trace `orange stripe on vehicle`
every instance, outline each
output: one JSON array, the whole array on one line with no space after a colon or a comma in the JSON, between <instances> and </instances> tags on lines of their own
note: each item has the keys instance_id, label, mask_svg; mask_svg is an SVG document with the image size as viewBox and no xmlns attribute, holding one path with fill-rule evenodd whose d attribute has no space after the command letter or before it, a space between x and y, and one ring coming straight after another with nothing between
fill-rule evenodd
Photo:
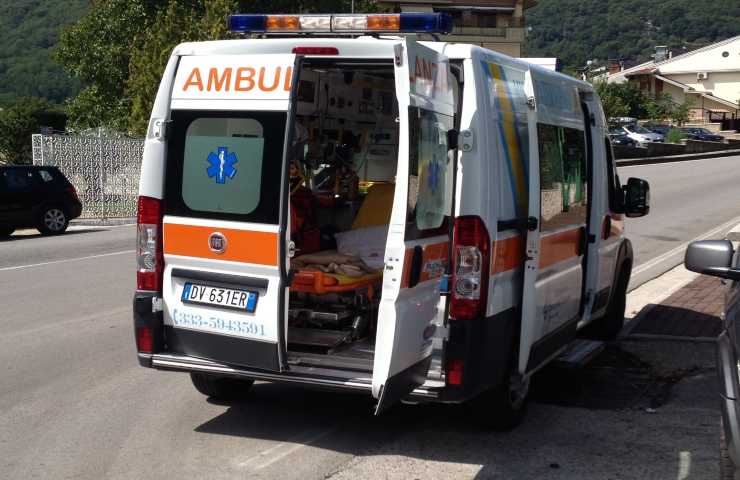
<instances>
[{"instance_id":1,"label":"orange stripe on vehicle","mask_svg":"<svg viewBox=\"0 0 740 480\"><path fill-rule=\"evenodd\" d=\"M497 274L517 268L522 266L524 261L524 242L520 235L515 236L499 240L494 242L492 250L494 253L492 259L491 275Z\"/></svg>"},{"instance_id":2,"label":"orange stripe on vehicle","mask_svg":"<svg viewBox=\"0 0 740 480\"><path fill-rule=\"evenodd\" d=\"M263 232L165 223L163 241L165 254L231 261L272 266L278 266L278 234L273 232ZM210 250L208 242L209 235L216 232L223 234L227 240L225 251L219 254Z\"/></svg>"},{"instance_id":3,"label":"orange stripe on vehicle","mask_svg":"<svg viewBox=\"0 0 740 480\"><path fill-rule=\"evenodd\" d=\"M576 228L541 237L539 268L545 268L557 263L580 255L581 238L583 230L580 228Z\"/></svg>"},{"instance_id":4,"label":"orange stripe on vehicle","mask_svg":"<svg viewBox=\"0 0 740 480\"><path fill-rule=\"evenodd\" d=\"M441 277L445 272L448 262L449 242L442 242L423 246L422 261L422 270L419 278L419 282L423 282L432 279ZM401 282L401 288L408 288L410 283L410 275L414 249L412 248L406 248L404 255L403 272Z\"/></svg>"}]
</instances>

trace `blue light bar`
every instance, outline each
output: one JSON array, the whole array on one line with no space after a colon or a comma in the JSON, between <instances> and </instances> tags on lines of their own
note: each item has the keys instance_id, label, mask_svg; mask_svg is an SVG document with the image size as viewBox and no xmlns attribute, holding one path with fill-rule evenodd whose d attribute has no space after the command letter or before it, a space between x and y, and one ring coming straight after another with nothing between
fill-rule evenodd
<instances>
[{"instance_id":1,"label":"blue light bar","mask_svg":"<svg viewBox=\"0 0 740 480\"><path fill-rule=\"evenodd\" d=\"M368 14L364 15L348 14L276 15L248 14L240 14L230 15L228 19L228 27L231 32L244 34L253 33L333 33L337 34L358 33L413 33L446 34L451 33L453 26L452 16L445 13L402 13L398 14Z\"/></svg>"},{"instance_id":2,"label":"blue light bar","mask_svg":"<svg viewBox=\"0 0 740 480\"><path fill-rule=\"evenodd\" d=\"M453 19L449 14L443 13L435 13L431 14L423 13L402 13L400 16L400 30L404 32L431 33L447 34L453 31Z\"/></svg>"}]
</instances>

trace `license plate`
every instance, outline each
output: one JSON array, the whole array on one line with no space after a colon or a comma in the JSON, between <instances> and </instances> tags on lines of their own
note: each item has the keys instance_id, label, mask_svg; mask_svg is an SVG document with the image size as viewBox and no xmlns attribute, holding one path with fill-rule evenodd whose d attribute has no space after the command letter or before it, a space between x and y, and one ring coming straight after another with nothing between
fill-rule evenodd
<instances>
[{"instance_id":1,"label":"license plate","mask_svg":"<svg viewBox=\"0 0 740 480\"><path fill-rule=\"evenodd\" d=\"M187 282L184 286L181 298L183 303L210 305L236 310L245 311L251 313L255 311L258 297L258 293L253 291L225 288Z\"/></svg>"}]
</instances>

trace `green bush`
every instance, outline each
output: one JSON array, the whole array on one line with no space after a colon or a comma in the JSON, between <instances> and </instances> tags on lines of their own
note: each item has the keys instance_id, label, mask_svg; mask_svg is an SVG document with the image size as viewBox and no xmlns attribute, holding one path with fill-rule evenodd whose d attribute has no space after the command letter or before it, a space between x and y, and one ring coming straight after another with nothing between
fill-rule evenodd
<instances>
[{"instance_id":1,"label":"green bush","mask_svg":"<svg viewBox=\"0 0 740 480\"><path fill-rule=\"evenodd\" d=\"M680 130L676 128L671 128L667 133L665 139L666 143L680 143L685 137L684 133Z\"/></svg>"}]
</instances>

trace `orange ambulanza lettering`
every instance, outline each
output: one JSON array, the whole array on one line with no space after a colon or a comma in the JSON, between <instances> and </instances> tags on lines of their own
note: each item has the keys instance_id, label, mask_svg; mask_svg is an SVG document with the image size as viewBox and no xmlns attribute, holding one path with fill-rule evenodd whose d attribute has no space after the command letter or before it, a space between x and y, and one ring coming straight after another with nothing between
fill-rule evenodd
<instances>
[{"instance_id":1,"label":"orange ambulanza lettering","mask_svg":"<svg viewBox=\"0 0 740 480\"><path fill-rule=\"evenodd\" d=\"M183 86L183 91L185 91L191 86L197 86L199 91L203 91L203 85L199 69L196 66L191 72Z\"/></svg>"},{"instance_id":2,"label":"orange ambulanza lettering","mask_svg":"<svg viewBox=\"0 0 740 480\"><path fill-rule=\"evenodd\" d=\"M285 91L289 91L291 87L293 68L294 67L291 66L287 67L286 72L284 84L284 89Z\"/></svg>"},{"instance_id":3,"label":"orange ambulanza lettering","mask_svg":"<svg viewBox=\"0 0 740 480\"><path fill-rule=\"evenodd\" d=\"M266 92L274 91L278 87L280 74L281 70L281 66L276 68L275 73L273 80L272 85L268 86L265 85L265 74L266 68L262 67L259 74L259 89Z\"/></svg>"},{"instance_id":4,"label":"orange ambulanza lettering","mask_svg":"<svg viewBox=\"0 0 740 480\"><path fill-rule=\"evenodd\" d=\"M230 67L223 70L223 74L219 77L217 68L210 68L207 85L207 90L210 91L215 90L216 92L225 91L229 91L231 80L231 73L232 69Z\"/></svg>"},{"instance_id":5,"label":"orange ambulanza lettering","mask_svg":"<svg viewBox=\"0 0 740 480\"><path fill-rule=\"evenodd\" d=\"M255 85L254 77L256 72L254 68L250 67L241 67L236 70L235 91L245 92L253 89ZM244 85L246 82L246 86Z\"/></svg>"}]
</instances>

